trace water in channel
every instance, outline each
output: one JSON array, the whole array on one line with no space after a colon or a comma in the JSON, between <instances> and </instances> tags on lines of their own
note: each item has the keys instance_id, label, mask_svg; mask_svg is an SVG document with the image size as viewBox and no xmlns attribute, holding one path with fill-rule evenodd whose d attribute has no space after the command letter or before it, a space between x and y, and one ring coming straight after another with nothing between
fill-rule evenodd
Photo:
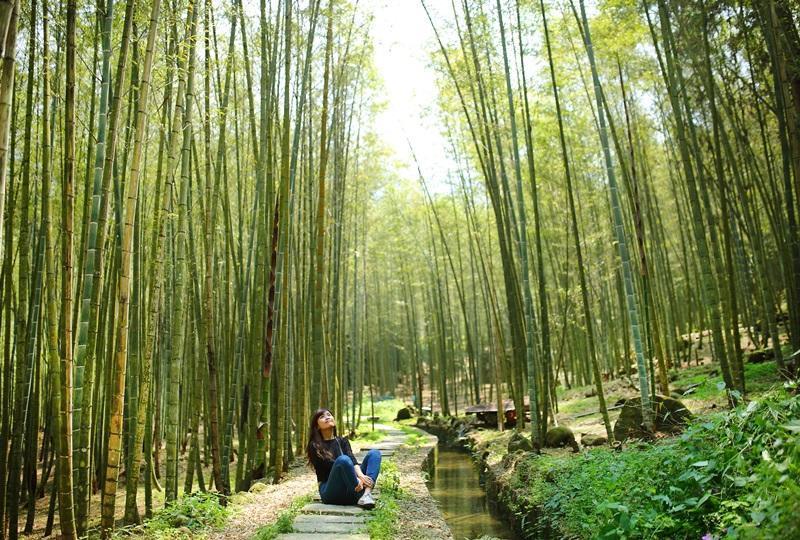
<instances>
[{"instance_id":1,"label":"water in channel","mask_svg":"<svg viewBox=\"0 0 800 540\"><path fill-rule=\"evenodd\" d=\"M491 513L491 507L486 494L479 481L479 474L468 454L462 451L437 447L434 463L430 470L428 485L430 492L437 503L453 535L455 540L474 539L485 536L507 540L518 540L510 526Z\"/></svg>"}]
</instances>

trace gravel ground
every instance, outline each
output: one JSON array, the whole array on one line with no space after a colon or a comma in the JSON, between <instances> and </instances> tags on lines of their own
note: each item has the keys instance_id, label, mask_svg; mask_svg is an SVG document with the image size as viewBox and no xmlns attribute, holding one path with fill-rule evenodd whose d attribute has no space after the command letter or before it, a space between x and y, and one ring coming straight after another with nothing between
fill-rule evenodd
<instances>
[{"instance_id":1,"label":"gravel ground","mask_svg":"<svg viewBox=\"0 0 800 540\"><path fill-rule=\"evenodd\" d=\"M209 533L208 538L214 540L245 540L253 537L259 528L274 521L282 511L288 507L294 499L315 492L317 486L315 474L303 462L298 460L290 469L286 479L278 484L254 484L253 490L258 492L241 492L232 496L233 514L229 521L223 529Z\"/></svg>"}]
</instances>

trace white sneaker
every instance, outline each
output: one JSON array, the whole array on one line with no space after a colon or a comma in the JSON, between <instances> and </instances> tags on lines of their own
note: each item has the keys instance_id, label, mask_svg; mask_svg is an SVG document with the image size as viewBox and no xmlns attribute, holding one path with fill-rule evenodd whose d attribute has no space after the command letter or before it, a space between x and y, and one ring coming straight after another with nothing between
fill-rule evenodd
<instances>
[{"instance_id":1,"label":"white sneaker","mask_svg":"<svg viewBox=\"0 0 800 540\"><path fill-rule=\"evenodd\" d=\"M372 510L375 506L375 501L371 493L364 493L357 502L358 506L366 510Z\"/></svg>"}]
</instances>

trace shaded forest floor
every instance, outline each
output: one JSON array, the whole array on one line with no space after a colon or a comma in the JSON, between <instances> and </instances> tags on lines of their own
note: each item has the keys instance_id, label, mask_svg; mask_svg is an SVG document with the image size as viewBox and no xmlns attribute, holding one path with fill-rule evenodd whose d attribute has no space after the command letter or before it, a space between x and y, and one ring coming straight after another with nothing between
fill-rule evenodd
<instances>
[{"instance_id":1,"label":"shaded forest floor","mask_svg":"<svg viewBox=\"0 0 800 540\"><path fill-rule=\"evenodd\" d=\"M293 464L286 478L277 485L257 483L249 491L233 494L228 510L207 516L209 520L197 528L190 528L177 522L167 522L168 528L149 530L145 527L123 527L117 532L117 537L140 536L159 538L251 538L261 526L276 520L296 499L316 492L316 482L312 471L299 458ZM727 403L718 366L696 353L697 360L672 371L670 388L674 396L679 398L693 414L703 417L727 409ZM567 389L558 386L558 423L572 429L578 442L585 435L604 435L605 431L599 411L593 384ZM449 532L440 530L443 522L431 500L416 458L403 454L400 463L404 476L409 482L407 489L415 502L401 501L399 510L405 523L414 522L424 529L429 528L436 538L444 538ZM769 361L762 363L745 363L749 399L757 399L782 386L775 363ZM511 429L502 434L490 428L472 433L475 443L491 450L487 465L504 468ZM374 415L377 422L392 423L397 412L404 404L404 400L383 398L372 406L368 401L363 405L360 431L362 436L370 431L369 415ZM608 406L639 394L635 377L631 379L617 379L603 383ZM43 536L49 501L49 496L38 500L33 538ZM567 449L545 449L545 454L559 458L570 459L575 456ZM355 439L353 444L355 452L381 435ZM163 492L153 490L153 505L156 510L163 507ZM117 514L120 519L124 513L124 491L117 499ZM423 448L427 443L409 436L410 447ZM468 403L463 396L458 396L456 403L460 412ZM99 508L99 492L92 497L92 509ZM144 488L139 489L139 508L144 508ZM620 411L616 409L609 412L613 425ZM210 465L203 469L206 481L211 477ZM424 401L429 404L435 396L426 391ZM184 474L185 460L181 459L180 477ZM414 424L414 418L399 424ZM54 530L58 530L58 514ZM431 504L417 503L426 500ZM96 522L100 516L93 516Z\"/></svg>"},{"instance_id":2,"label":"shaded forest floor","mask_svg":"<svg viewBox=\"0 0 800 540\"><path fill-rule=\"evenodd\" d=\"M700 416L727 408L727 399L718 365L705 358L700 363L674 370L670 387L672 396L681 401L691 413ZM605 428L598 408L596 394L593 384L569 389L559 389L558 412L556 416L560 425L570 427L578 440L584 435L605 435ZM772 389L781 387L776 364L771 361L759 364L745 364L745 375L748 387L747 399L755 399ZM617 379L604 384L604 392L609 409L609 416L613 426L620 413L620 408L614 409L614 405L622 400L637 397L639 392L634 380Z\"/></svg>"}]
</instances>

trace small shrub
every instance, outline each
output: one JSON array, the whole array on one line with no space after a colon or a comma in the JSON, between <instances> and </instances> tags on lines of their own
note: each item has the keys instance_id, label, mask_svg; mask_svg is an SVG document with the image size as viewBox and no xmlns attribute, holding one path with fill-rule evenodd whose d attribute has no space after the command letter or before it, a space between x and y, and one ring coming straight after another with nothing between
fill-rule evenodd
<instances>
[{"instance_id":1,"label":"small shrub","mask_svg":"<svg viewBox=\"0 0 800 540\"><path fill-rule=\"evenodd\" d=\"M383 461L379 478L379 482L382 498L384 494L398 495L401 491L400 484L400 473L395 461Z\"/></svg>"},{"instance_id":2,"label":"small shrub","mask_svg":"<svg viewBox=\"0 0 800 540\"><path fill-rule=\"evenodd\" d=\"M231 511L226 507L221 506L217 495L213 493L196 493L185 497L156 512L152 518L139 525L121 528L115 532L115 537L120 538L131 536L141 536L148 539L161 540L182 540L186 538L195 538L208 529L220 527L226 523Z\"/></svg>"}]
</instances>

